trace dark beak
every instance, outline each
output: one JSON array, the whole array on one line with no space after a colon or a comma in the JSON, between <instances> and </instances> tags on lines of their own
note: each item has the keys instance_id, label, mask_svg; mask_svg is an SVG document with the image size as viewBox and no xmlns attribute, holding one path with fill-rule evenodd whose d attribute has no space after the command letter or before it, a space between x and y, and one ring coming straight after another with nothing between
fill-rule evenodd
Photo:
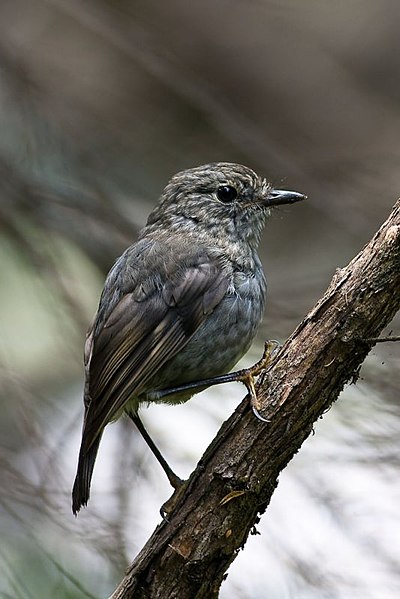
<instances>
[{"instance_id":1,"label":"dark beak","mask_svg":"<svg viewBox=\"0 0 400 599\"><path fill-rule=\"evenodd\" d=\"M270 190L266 199L264 205L268 207L271 206L290 204L307 199L307 196L298 192L272 189Z\"/></svg>"}]
</instances>

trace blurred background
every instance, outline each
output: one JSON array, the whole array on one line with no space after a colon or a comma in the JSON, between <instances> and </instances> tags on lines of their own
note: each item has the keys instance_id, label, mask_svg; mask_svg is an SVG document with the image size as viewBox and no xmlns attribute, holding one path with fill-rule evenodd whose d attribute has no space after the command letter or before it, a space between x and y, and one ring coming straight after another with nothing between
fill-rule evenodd
<instances>
[{"instance_id":1,"label":"blurred background","mask_svg":"<svg viewBox=\"0 0 400 599\"><path fill-rule=\"evenodd\" d=\"M2 0L0 7L0 355L0 597L11 598L106 598L160 519L158 509L171 493L165 476L130 422L123 419L106 429L96 466L89 505L75 520L70 509L70 494L76 466L82 418L83 337L94 313L106 273L122 250L133 241L170 176L183 168L219 160L245 163L270 179L274 185L307 193L309 202L274 211L262 241L261 253L269 284L269 301L262 331L243 366L259 358L264 338L284 340L325 290L336 268L344 266L363 246L388 215L400 192L400 5L396 0L335 2L280 0L205 0L201 2L138 0ZM357 385L348 386L284 473L266 515L233 564L220 592L223 599L393 599L400 596L399 447L400 419L400 345L387 343L375 347L362 368ZM244 395L244 388L237 384L208 390L181 407L154 406L142 411L143 420L175 470L183 477L189 474L218 429ZM399 318L389 328L399 335Z\"/></svg>"}]
</instances>

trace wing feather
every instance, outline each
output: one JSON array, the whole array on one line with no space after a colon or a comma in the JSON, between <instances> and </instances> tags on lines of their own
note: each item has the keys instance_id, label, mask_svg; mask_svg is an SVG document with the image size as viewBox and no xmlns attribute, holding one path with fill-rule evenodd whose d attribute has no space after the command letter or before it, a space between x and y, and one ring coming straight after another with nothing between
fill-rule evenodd
<instances>
[{"instance_id":1,"label":"wing feather","mask_svg":"<svg viewBox=\"0 0 400 599\"><path fill-rule=\"evenodd\" d=\"M173 277L165 276L161 284L140 283L129 292L124 294L106 319L103 326L95 325L93 330L98 332L88 342L90 358L87 365L86 410L82 443L82 452L88 451L101 433L105 425L116 416L132 396L140 394L164 364L180 351L223 298L229 285L229 278L220 262L205 253L198 255L188 264L177 269Z\"/></svg>"}]
</instances>

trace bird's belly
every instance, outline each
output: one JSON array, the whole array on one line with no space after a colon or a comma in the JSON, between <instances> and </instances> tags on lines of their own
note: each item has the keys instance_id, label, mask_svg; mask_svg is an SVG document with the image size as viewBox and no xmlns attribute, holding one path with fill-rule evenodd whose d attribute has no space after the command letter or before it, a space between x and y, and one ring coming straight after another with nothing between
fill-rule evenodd
<instances>
[{"instance_id":1,"label":"bird's belly","mask_svg":"<svg viewBox=\"0 0 400 599\"><path fill-rule=\"evenodd\" d=\"M235 294L227 295L181 351L164 365L152 380L149 386L150 395L148 399L154 401L151 391L176 387L189 382L197 381L229 372L249 348L255 336L263 315L265 294L261 293L242 296ZM197 389L175 395L169 395L158 401L170 403L180 403L185 401L201 389Z\"/></svg>"}]
</instances>

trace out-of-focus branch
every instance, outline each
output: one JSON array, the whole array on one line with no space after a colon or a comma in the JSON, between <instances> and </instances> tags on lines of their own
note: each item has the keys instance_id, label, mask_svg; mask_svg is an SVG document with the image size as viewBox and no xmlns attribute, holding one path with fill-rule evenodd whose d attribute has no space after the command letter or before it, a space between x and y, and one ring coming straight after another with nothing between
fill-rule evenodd
<instances>
[{"instance_id":1,"label":"out-of-focus branch","mask_svg":"<svg viewBox=\"0 0 400 599\"><path fill-rule=\"evenodd\" d=\"M390 336L380 337L369 338L368 341L368 342L375 343L394 342L396 342L400 341L400 336L394 336L388 335Z\"/></svg>"},{"instance_id":2,"label":"out-of-focus branch","mask_svg":"<svg viewBox=\"0 0 400 599\"><path fill-rule=\"evenodd\" d=\"M355 381L360 367L372 346L371 339L377 337L400 307L400 199L389 218L371 240L346 268L337 271L327 291L290 337L270 369L261 376L258 385L258 395L263 415L270 423L259 422L251 412L245 400L223 426L192 474L183 492L174 496L169 521L159 525L131 566L126 576L113 594L111 599L146 598L216 598L226 571L269 503L280 473L313 429L314 424L335 401L346 382Z\"/></svg>"}]
</instances>

